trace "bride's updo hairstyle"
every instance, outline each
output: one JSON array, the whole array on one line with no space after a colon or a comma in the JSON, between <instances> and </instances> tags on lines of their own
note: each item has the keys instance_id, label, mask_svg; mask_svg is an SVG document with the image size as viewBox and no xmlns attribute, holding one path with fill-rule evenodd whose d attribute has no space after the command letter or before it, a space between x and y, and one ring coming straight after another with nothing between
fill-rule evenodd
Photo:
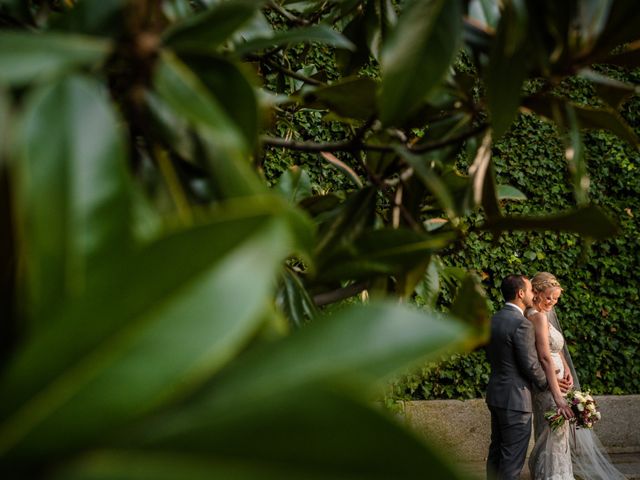
<instances>
[{"instance_id":1,"label":"bride's updo hairstyle","mask_svg":"<svg viewBox=\"0 0 640 480\"><path fill-rule=\"evenodd\" d=\"M561 289L559 290L563 292L563 290L557 278L553 274L546 272L538 272L531 280L532 288L535 294L541 293L552 287Z\"/></svg>"}]
</instances>

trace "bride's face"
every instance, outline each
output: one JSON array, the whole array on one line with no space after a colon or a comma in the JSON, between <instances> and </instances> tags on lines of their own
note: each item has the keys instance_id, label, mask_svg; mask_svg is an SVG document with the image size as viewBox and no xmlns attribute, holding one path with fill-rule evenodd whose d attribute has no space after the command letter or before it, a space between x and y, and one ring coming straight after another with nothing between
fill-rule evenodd
<instances>
[{"instance_id":1,"label":"bride's face","mask_svg":"<svg viewBox=\"0 0 640 480\"><path fill-rule=\"evenodd\" d=\"M535 303L539 311L548 312L553 308L557 302L561 294L561 289L557 287L550 287L545 290L537 294Z\"/></svg>"}]
</instances>

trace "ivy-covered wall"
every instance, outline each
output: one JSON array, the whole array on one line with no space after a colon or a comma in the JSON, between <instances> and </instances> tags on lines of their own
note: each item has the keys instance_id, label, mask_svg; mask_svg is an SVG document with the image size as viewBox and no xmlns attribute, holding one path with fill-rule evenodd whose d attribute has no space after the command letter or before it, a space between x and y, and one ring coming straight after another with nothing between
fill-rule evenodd
<instances>
[{"instance_id":1,"label":"ivy-covered wall","mask_svg":"<svg viewBox=\"0 0 640 480\"><path fill-rule=\"evenodd\" d=\"M550 271L558 277L565 290L556 308L582 385L597 394L623 394L640 393L640 209L640 153L605 132L586 132L584 139L591 182L589 194L592 200L603 207L620 225L620 234L614 238L589 244L576 235L539 232L514 232L495 240L488 232L473 231L459 250L444 256L445 263L475 270L481 275L494 310L500 308L502 301L499 288L502 277L513 272L532 275L539 271ZM534 215L568 208L575 204L560 141L551 126L532 115L522 115L507 136L495 145L493 153L499 182L515 186L527 195L527 202L508 202L503 206L509 214ZM427 364L401 377L391 386L390 398L397 399L471 398L484 396L490 370L483 347L469 353L445 358L442 362ZM638 132L639 126L640 99L636 97L625 105L624 114ZM468 217L468 226L472 231L481 224L481 214Z\"/></svg>"},{"instance_id":2,"label":"ivy-covered wall","mask_svg":"<svg viewBox=\"0 0 640 480\"><path fill-rule=\"evenodd\" d=\"M640 154L624 142L603 131L585 132L583 140L587 156L587 167L591 182L589 192L591 200L605 209L621 225L618 237L589 244L576 235L545 232L512 232L497 239L479 228L483 220L481 211L466 218L470 233L463 244L442 255L446 264L478 271L495 311L503 303L498 286L505 275L516 272L532 275L541 270L556 274L565 290L557 309L581 383L597 394L621 394L640 393L640 201ZM514 186L527 195L525 202L507 201L503 206L506 214L537 215L571 208L576 204L560 137L552 125L531 114L522 114L502 140L493 145L493 159L499 183ZM473 398L484 396L490 370L483 347L472 352L443 358L441 362L427 364L399 378L391 386L387 400L406 399ZM292 165L302 166L309 176L309 187L317 193L344 190L352 187L348 178L317 154L269 148L265 153L263 169L267 181L273 185L282 173ZM273 126L279 136L300 140L332 141L344 139L353 127L325 118L318 110L292 110L286 121ZM302 47L290 60L292 70L303 70L313 64L325 65L329 77L334 69L332 49ZM558 93L580 103L589 104L594 98L590 85L577 77L558 87ZM621 113L636 132L640 134L640 96L636 95L622 106ZM611 68L601 66L609 75L640 86L640 69L615 72ZM275 72L272 78L274 91L295 91L302 84L284 84ZM444 290L439 303L446 309L453 292ZM347 154L335 153L355 169L359 168ZM467 165L460 163L460 170L465 173ZM377 73L367 65L370 76Z\"/></svg>"}]
</instances>

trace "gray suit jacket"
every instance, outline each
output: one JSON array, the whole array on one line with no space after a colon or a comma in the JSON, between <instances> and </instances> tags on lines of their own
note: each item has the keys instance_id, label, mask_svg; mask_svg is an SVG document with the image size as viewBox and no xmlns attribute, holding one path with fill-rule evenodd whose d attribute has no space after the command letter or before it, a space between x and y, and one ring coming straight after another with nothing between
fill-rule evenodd
<instances>
[{"instance_id":1,"label":"gray suit jacket","mask_svg":"<svg viewBox=\"0 0 640 480\"><path fill-rule=\"evenodd\" d=\"M548 385L544 372L538 360L535 344L534 326L515 308L507 305L493 316L491 322L491 334L487 352L491 368L491 373L487 389L486 403L490 406L524 412L532 412L531 391L532 385L541 390L545 390Z\"/></svg>"}]
</instances>

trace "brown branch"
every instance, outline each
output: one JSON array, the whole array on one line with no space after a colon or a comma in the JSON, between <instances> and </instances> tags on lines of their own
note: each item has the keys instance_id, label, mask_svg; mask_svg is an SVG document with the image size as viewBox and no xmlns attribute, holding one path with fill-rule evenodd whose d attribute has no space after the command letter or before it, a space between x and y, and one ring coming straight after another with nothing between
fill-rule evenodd
<instances>
[{"instance_id":1,"label":"brown branch","mask_svg":"<svg viewBox=\"0 0 640 480\"><path fill-rule=\"evenodd\" d=\"M387 185L370 169L366 163L362 164L367 172L368 177L378 189L390 202L393 207L398 209L403 218L412 229L418 232L422 231L422 229L407 209L403 203L397 203L395 195L388 191Z\"/></svg>"},{"instance_id":2,"label":"brown branch","mask_svg":"<svg viewBox=\"0 0 640 480\"><path fill-rule=\"evenodd\" d=\"M267 2L266 7L272 9L278 13L290 22L295 23L293 24L304 26L309 25L309 21L303 18L296 16L273 0Z\"/></svg>"},{"instance_id":3,"label":"brown branch","mask_svg":"<svg viewBox=\"0 0 640 480\"><path fill-rule=\"evenodd\" d=\"M383 152L394 152L397 147L389 145L380 145L370 144L363 142L356 136L355 138L336 142L291 141L281 138L264 135L259 138L263 145L284 148L291 150L310 152L318 152L322 151L331 152L341 151L350 152L361 150ZM489 127L486 123L481 125L455 137L436 142L432 142L412 147L406 146L407 150L412 153L422 153L435 150L461 142L481 133Z\"/></svg>"},{"instance_id":4,"label":"brown branch","mask_svg":"<svg viewBox=\"0 0 640 480\"><path fill-rule=\"evenodd\" d=\"M350 151L354 149L350 140L348 140L337 142L322 142L300 141L292 141L277 137L272 137L264 135L260 137L261 143L268 146L285 148L291 150L310 152L318 152L325 151L329 152L342 151Z\"/></svg>"},{"instance_id":5,"label":"brown branch","mask_svg":"<svg viewBox=\"0 0 640 480\"><path fill-rule=\"evenodd\" d=\"M488 124L482 123L474 128L457 136L436 142L431 142L409 148L410 152L415 153L422 153L435 150L461 142L484 132L488 128Z\"/></svg>"},{"instance_id":6,"label":"brown branch","mask_svg":"<svg viewBox=\"0 0 640 480\"><path fill-rule=\"evenodd\" d=\"M321 306L336 302L353 296L367 289L369 285L369 281L365 281L357 283L339 289L314 295L313 300L317 306Z\"/></svg>"},{"instance_id":7,"label":"brown branch","mask_svg":"<svg viewBox=\"0 0 640 480\"><path fill-rule=\"evenodd\" d=\"M261 58L266 64L278 70L286 75L291 77L302 81L307 84L319 86L325 85L325 83L310 77L308 77L292 70L268 58Z\"/></svg>"}]
</instances>

